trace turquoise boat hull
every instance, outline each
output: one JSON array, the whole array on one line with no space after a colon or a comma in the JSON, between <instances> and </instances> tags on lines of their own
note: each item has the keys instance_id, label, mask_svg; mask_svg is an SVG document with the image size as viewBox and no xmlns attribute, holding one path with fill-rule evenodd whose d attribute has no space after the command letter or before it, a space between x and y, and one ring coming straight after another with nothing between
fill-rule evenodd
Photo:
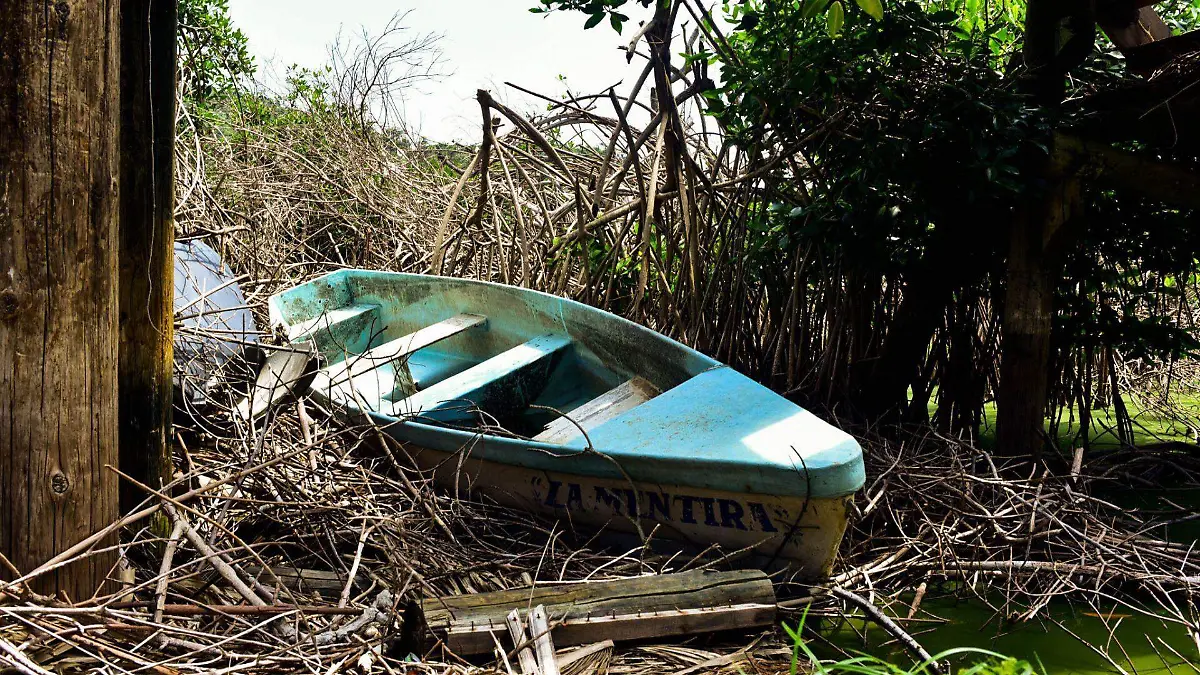
<instances>
[{"instance_id":1,"label":"turquoise boat hull","mask_svg":"<svg viewBox=\"0 0 1200 675\"><path fill-rule=\"evenodd\" d=\"M350 416L369 415L446 488L480 491L504 503L583 525L678 539L788 563L809 578L828 574L846 526L848 500L864 483L862 452L854 438L730 368L653 331L595 308L540 292L483 282L422 275L341 270L278 294L270 299L271 320L295 340L313 340L325 360L312 393Z\"/></svg>"}]
</instances>

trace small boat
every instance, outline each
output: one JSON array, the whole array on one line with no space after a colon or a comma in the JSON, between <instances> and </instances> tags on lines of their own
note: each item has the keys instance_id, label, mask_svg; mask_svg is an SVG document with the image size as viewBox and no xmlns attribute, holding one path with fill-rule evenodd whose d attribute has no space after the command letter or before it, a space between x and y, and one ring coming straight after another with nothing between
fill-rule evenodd
<instances>
[{"instance_id":1,"label":"small boat","mask_svg":"<svg viewBox=\"0 0 1200 675\"><path fill-rule=\"evenodd\" d=\"M421 275L343 269L271 297L270 318L293 342L310 340L325 359L312 384L312 394L351 416L369 415L388 435L405 445L415 463L448 489L472 489L505 504L584 525L679 539L757 558L773 567L782 562L812 579L828 575L846 527L849 499L865 483L861 448L852 437L727 366L644 327L586 305L536 291L485 282Z\"/></svg>"}]
</instances>

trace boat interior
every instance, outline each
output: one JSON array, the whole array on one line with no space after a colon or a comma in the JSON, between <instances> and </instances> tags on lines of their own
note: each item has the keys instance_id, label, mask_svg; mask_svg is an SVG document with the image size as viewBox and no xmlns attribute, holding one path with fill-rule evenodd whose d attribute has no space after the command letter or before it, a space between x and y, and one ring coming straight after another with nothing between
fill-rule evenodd
<instances>
[{"instance_id":1,"label":"boat interior","mask_svg":"<svg viewBox=\"0 0 1200 675\"><path fill-rule=\"evenodd\" d=\"M505 287L408 275L387 285L348 275L336 293L322 293L317 303L310 298L284 298L282 310L291 340L312 340L326 360L313 386L331 400L395 418L525 438L551 444L564 444L682 383L714 362L636 325L568 301Z\"/></svg>"}]
</instances>

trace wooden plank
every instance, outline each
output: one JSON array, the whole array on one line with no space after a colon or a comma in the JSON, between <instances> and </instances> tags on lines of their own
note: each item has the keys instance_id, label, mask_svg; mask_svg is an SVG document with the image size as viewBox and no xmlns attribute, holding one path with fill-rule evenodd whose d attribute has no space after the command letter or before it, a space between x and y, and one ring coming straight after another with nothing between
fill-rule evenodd
<instances>
[{"instance_id":1,"label":"wooden plank","mask_svg":"<svg viewBox=\"0 0 1200 675\"><path fill-rule=\"evenodd\" d=\"M382 365L403 359L419 350L454 336L473 327L485 325L487 320L484 316L472 314L460 314L374 348L324 369L329 385L334 386L347 382Z\"/></svg>"},{"instance_id":2,"label":"wooden plank","mask_svg":"<svg viewBox=\"0 0 1200 675\"><path fill-rule=\"evenodd\" d=\"M421 606L427 628L436 637L444 640L456 654L486 654L493 646L491 631L506 632L506 615L514 608L524 609L534 604L545 604L554 628L552 634L555 644L562 646L592 643L602 639L626 640L677 635L690 631L737 629L769 624L775 620L775 594L769 578L758 569L727 572L699 571L593 583L569 584L428 599Z\"/></svg>"},{"instance_id":3,"label":"wooden plank","mask_svg":"<svg viewBox=\"0 0 1200 675\"><path fill-rule=\"evenodd\" d=\"M22 572L30 572L118 518L118 479L105 465L118 466L119 226L120 3L97 0L51 3L44 0L0 0L0 187L0 398L0 553ZM95 594L116 560L116 533L100 542L95 553L32 580L32 591L82 602ZM12 580L11 567L0 562L0 581Z\"/></svg>"},{"instance_id":4,"label":"wooden plank","mask_svg":"<svg viewBox=\"0 0 1200 675\"><path fill-rule=\"evenodd\" d=\"M545 607L539 604L532 609L529 613L530 634L535 646L535 650L541 675L560 675L550 631L550 622Z\"/></svg>"},{"instance_id":5,"label":"wooden plank","mask_svg":"<svg viewBox=\"0 0 1200 675\"><path fill-rule=\"evenodd\" d=\"M1194 53L1200 49L1200 30L1194 30L1186 33L1147 43L1129 49L1126 53L1126 60L1129 69L1135 72L1150 73L1162 67L1177 57Z\"/></svg>"},{"instance_id":6,"label":"wooden plank","mask_svg":"<svg viewBox=\"0 0 1200 675\"><path fill-rule=\"evenodd\" d=\"M268 357L262 369L258 375L252 392L237 405L236 412L243 420L253 420L264 414L272 407L286 398L307 390L315 373L314 369L316 349L311 341L292 342L289 349L274 350Z\"/></svg>"},{"instance_id":7,"label":"wooden plank","mask_svg":"<svg viewBox=\"0 0 1200 675\"><path fill-rule=\"evenodd\" d=\"M1126 190L1140 195L1148 199L1179 208L1200 208L1200 172L1196 167L1184 164L1159 161L1147 156L1117 149L1105 143L1089 141L1072 136L1061 135L1056 137L1055 144L1077 159L1082 174L1102 185L1118 190Z\"/></svg>"},{"instance_id":8,"label":"wooden plank","mask_svg":"<svg viewBox=\"0 0 1200 675\"><path fill-rule=\"evenodd\" d=\"M1171 37L1171 30L1150 6L1143 6L1123 17L1100 17L1099 26L1122 53L1127 53L1132 49L1156 41Z\"/></svg>"},{"instance_id":9,"label":"wooden plank","mask_svg":"<svg viewBox=\"0 0 1200 675\"><path fill-rule=\"evenodd\" d=\"M315 593L325 598L337 599L346 585L346 575L342 572L282 566L273 566L266 570L254 565L246 565L246 571L267 586L274 586L276 581L289 590L307 595ZM351 586L356 589L362 589L364 577L360 573Z\"/></svg>"},{"instance_id":10,"label":"wooden plank","mask_svg":"<svg viewBox=\"0 0 1200 675\"><path fill-rule=\"evenodd\" d=\"M514 608L506 617L506 623L517 653L522 675L537 675L538 671L537 661L532 648L527 644L529 636L518 611Z\"/></svg>"},{"instance_id":11,"label":"wooden plank","mask_svg":"<svg viewBox=\"0 0 1200 675\"><path fill-rule=\"evenodd\" d=\"M678 636L692 636L704 633L744 630L773 625L776 619L776 604L741 603L727 606L657 611L574 618L557 619L551 632L554 643L561 646L583 644L598 638L623 642ZM499 625L457 625L443 636L444 644L457 655L464 656L488 653L494 644L492 634L503 631Z\"/></svg>"},{"instance_id":12,"label":"wooden plank","mask_svg":"<svg viewBox=\"0 0 1200 675\"><path fill-rule=\"evenodd\" d=\"M634 377L602 395L587 402L547 425L543 432L534 437L534 440L549 443L563 443L580 435L579 427L589 431L661 393L651 383L641 377Z\"/></svg>"},{"instance_id":13,"label":"wooden plank","mask_svg":"<svg viewBox=\"0 0 1200 675\"><path fill-rule=\"evenodd\" d=\"M545 383L554 356L570 346L570 340L564 336L546 335L530 340L395 403L383 410L397 417L440 412L432 417L439 419L458 418L467 413L464 409L473 404L499 416L524 408Z\"/></svg>"},{"instance_id":14,"label":"wooden plank","mask_svg":"<svg viewBox=\"0 0 1200 675\"><path fill-rule=\"evenodd\" d=\"M293 342L303 340L311 340L320 352L326 354L339 354L349 351L354 351L360 343L364 345L368 344L373 335L382 332L386 327L379 323L379 306L372 304L356 304L330 310L310 320L293 325L288 330L288 341Z\"/></svg>"}]
</instances>

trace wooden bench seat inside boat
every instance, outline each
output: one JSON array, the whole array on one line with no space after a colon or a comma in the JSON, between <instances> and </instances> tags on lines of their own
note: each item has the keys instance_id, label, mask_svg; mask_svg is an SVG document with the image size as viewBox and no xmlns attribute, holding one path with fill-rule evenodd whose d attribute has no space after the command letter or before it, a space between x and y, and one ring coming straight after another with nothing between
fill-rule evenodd
<instances>
[{"instance_id":1,"label":"wooden bench seat inside boat","mask_svg":"<svg viewBox=\"0 0 1200 675\"><path fill-rule=\"evenodd\" d=\"M656 396L661 392L650 382L640 377L633 378L570 411L565 415L548 424L543 432L535 436L534 440L547 443L561 444L581 436L580 427L589 431Z\"/></svg>"},{"instance_id":2,"label":"wooden bench seat inside boat","mask_svg":"<svg viewBox=\"0 0 1200 675\"><path fill-rule=\"evenodd\" d=\"M386 328L380 323L379 306L375 304L353 304L328 310L314 318L291 326L288 331L288 339L291 343L310 339L322 354L348 353L357 353L366 348L372 336Z\"/></svg>"},{"instance_id":3,"label":"wooden bench seat inside boat","mask_svg":"<svg viewBox=\"0 0 1200 675\"><path fill-rule=\"evenodd\" d=\"M444 422L474 418L476 408L496 417L505 417L526 408L544 387L554 366L571 344L570 339L560 335L543 335L511 348L464 371L390 405L381 402L382 413L402 418L416 416Z\"/></svg>"},{"instance_id":4,"label":"wooden bench seat inside boat","mask_svg":"<svg viewBox=\"0 0 1200 675\"><path fill-rule=\"evenodd\" d=\"M348 399L372 403L405 386L408 379L403 370L403 361L415 352L447 339L474 327L486 325L486 317L474 314L460 314L413 332L357 354L349 354L345 360L333 364L321 370L312 386L319 391L331 393L335 389L349 395Z\"/></svg>"}]
</instances>

